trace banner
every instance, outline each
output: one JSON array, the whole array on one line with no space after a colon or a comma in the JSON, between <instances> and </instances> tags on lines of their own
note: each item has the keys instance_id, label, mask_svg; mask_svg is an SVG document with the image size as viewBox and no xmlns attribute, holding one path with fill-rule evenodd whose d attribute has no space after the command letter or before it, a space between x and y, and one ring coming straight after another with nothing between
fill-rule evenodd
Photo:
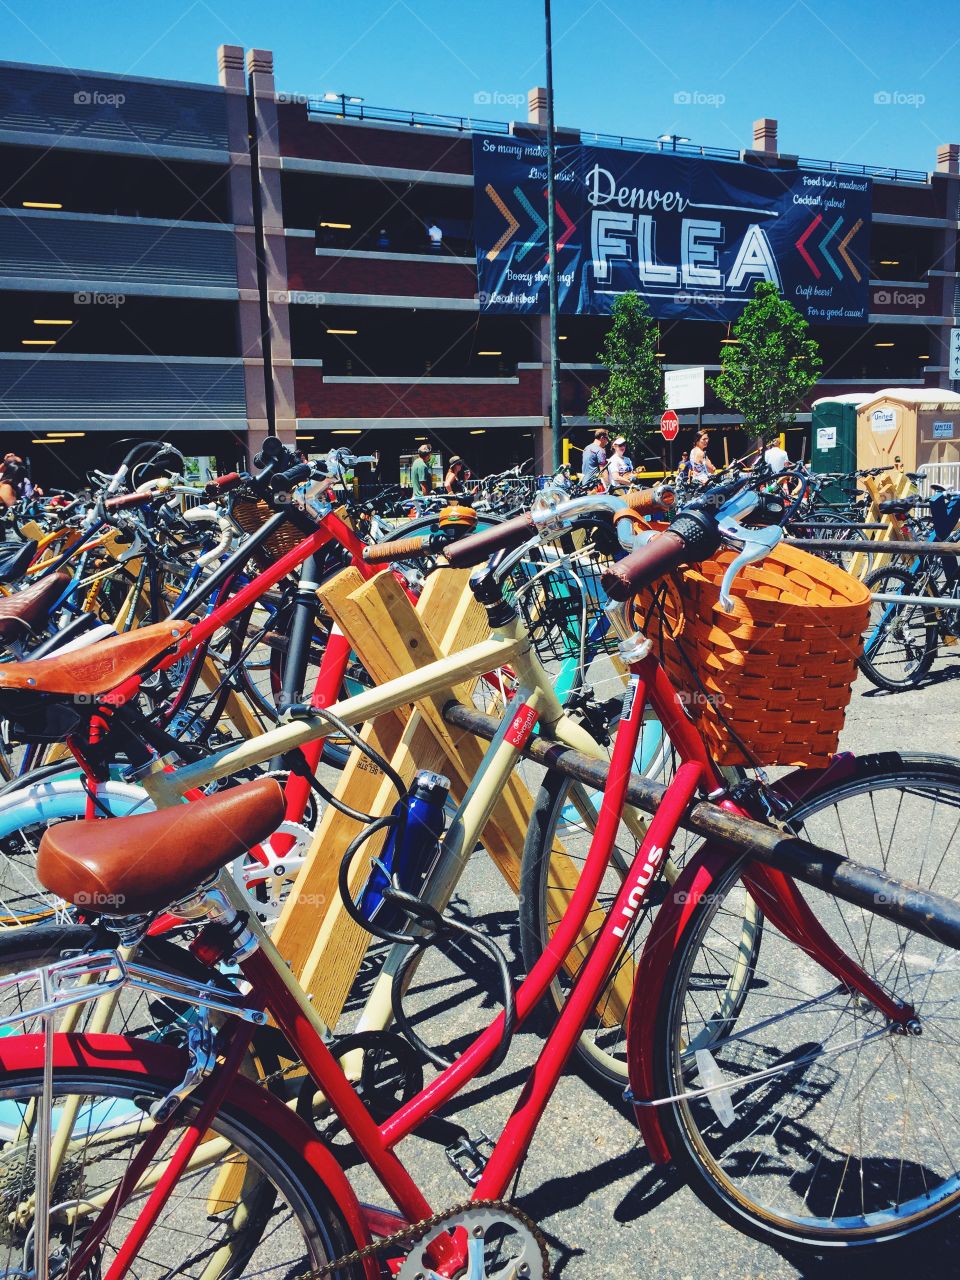
<instances>
[{"instance_id":1,"label":"banner","mask_svg":"<svg viewBox=\"0 0 960 1280\"><path fill-rule=\"evenodd\" d=\"M872 192L871 180L857 176L720 161L665 152L645 153L577 145L558 148L556 201L561 310L585 314L608 314L618 294L635 289L660 319L736 320L760 279L772 282L814 324L865 324L869 308L869 242ZM474 138L475 219L481 312L543 312L547 311L545 149L534 142L479 135Z\"/></svg>"},{"instance_id":2,"label":"banner","mask_svg":"<svg viewBox=\"0 0 960 1280\"><path fill-rule=\"evenodd\" d=\"M500 136L474 135L475 233L481 311L512 313L520 312L545 313L549 310L547 263L546 147L536 141ZM585 310L579 295L583 284L583 244L580 230L583 202L580 147L557 147L557 170L555 176L555 200L557 224L558 294L560 309L569 313Z\"/></svg>"}]
</instances>

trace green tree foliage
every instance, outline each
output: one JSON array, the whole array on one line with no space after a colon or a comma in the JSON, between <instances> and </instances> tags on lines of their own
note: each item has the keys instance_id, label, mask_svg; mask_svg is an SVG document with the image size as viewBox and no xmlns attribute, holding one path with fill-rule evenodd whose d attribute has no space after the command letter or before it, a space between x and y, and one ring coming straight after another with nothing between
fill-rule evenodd
<instances>
[{"instance_id":1,"label":"green tree foliage","mask_svg":"<svg viewBox=\"0 0 960 1280\"><path fill-rule=\"evenodd\" d=\"M620 294L614 303L611 324L598 357L608 371L603 384L593 389L588 406L588 413L593 421L607 424L627 437L629 450L640 445L643 434L653 427L665 408L662 370L657 359L658 329L648 307L635 291Z\"/></svg>"},{"instance_id":2,"label":"green tree foliage","mask_svg":"<svg viewBox=\"0 0 960 1280\"><path fill-rule=\"evenodd\" d=\"M710 381L720 401L743 417L745 429L762 437L774 435L795 419L796 411L805 395L815 383L822 368L818 344L808 336L808 324L791 303L781 296L776 286L769 282L758 282L750 300L732 330L739 343L722 347L720 375Z\"/></svg>"}]
</instances>

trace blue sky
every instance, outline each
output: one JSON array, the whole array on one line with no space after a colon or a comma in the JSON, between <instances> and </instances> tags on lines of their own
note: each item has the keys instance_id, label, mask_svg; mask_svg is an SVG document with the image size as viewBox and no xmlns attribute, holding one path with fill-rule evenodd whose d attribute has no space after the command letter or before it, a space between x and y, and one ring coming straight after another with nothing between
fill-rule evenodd
<instances>
[{"instance_id":1,"label":"blue sky","mask_svg":"<svg viewBox=\"0 0 960 1280\"><path fill-rule=\"evenodd\" d=\"M956 84L960 67L960 28L955 0L927 0L923 7L884 0L869 5L848 0L689 0L684 4L630 0L554 0L557 120L601 132L647 136L674 131L706 144L736 147L750 143L752 121L761 114L779 118L781 150L808 157L932 169L938 143L960 140ZM215 51L219 42L265 47L275 52L278 88L297 93L345 92L362 96L368 104L503 119L525 114L525 90L543 80L541 0L452 3L448 0L257 0L56 0L48 5L0 0L0 51L4 59L210 82L216 78Z\"/></svg>"}]
</instances>

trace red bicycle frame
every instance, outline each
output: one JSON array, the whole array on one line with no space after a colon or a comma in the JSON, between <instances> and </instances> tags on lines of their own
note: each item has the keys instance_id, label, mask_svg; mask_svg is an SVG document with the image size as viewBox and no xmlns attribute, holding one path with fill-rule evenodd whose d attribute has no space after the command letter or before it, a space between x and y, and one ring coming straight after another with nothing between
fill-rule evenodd
<instances>
[{"instance_id":1,"label":"red bicycle frame","mask_svg":"<svg viewBox=\"0 0 960 1280\"><path fill-rule=\"evenodd\" d=\"M551 941L516 993L517 1027L523 1024L559 973L592 908L612 854L648 699L678 753L679 765L641 841L612 906L476 1186L473 1199L502 1198L517 1171L567 1061L616 964L634 921L687 809L699 791L711 792L724 785L666 675L652 654L630 665L630 678L594 833L580 879ZM371 1116L281 975L260 949L239 963L261 1006L269 1011L405 1220L413 1222L433 1212L412 1176L393 1149L482 1071L500 1046L505 1016L499 1015L455 1061L381 1125ZM915 1011L890 997L825 934L791 881L769 868L750 865L748 883L761 900L766 918L829 971L899 1022L907 1022ZM636 1019L644 1017L647 1048L651 1049L652 1019L678 930L691 911L689 888L702 896L731 857L710 848L693 856L667 905L661 906L638 966L630 1015L630 1046L637 1046ZM651 1107L640 1110L641 1127L656 1159L670 1158ZM166 1197L158 1187L130 1232L142 1241L156 1220ZM239 1055L228 1050L226 1062L207 1086L221 1097L239 1068ZM640 1063L631 1062L631 1077L641 1089L650 1079L652 1051ZM461 1244L448 1236L437 1249L455 1267ZM181 1141L187 1156L195 1148L196 1134L191 1128ZM117 1258L106 1280L119 1280L127 1268ZM239 1025L234 1034L246 1044L247 1028ZM729 811L749 816L733 803L724 802ZM178 1168L184 1163L179 1151L170 1158Z\"/></svg>"}]
</instances>

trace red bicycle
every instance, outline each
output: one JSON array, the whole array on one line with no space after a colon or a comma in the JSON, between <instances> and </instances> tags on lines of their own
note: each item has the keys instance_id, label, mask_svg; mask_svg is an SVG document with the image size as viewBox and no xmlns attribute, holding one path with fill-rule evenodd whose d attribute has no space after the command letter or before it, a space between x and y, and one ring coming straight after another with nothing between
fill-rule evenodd
<instances>
[{"instance_id":1,"label":"red bicycle","mask_svg":"<svg viewBox=\"0 0 960 1280\"><path fill-rule=\"evenodd\" d=\"M578 1037L599 1000L692 801L708 795L729 814L742 815L626 606L611 613L631 675L589 856L551 944L497 1017L454 1062L384 1117L362 1105L310 1004L223 868L282 821L284 798L275 780L261 779L171 810L94 824L62 822L43 837L38 868L44 886L77 905L103 899L105 919L125 946L142 938L152 916L166 909L201 927L191 952L212 974L201 983L140 966L115 950L75 957L13 979L20 999L35 984L33 1012L51 1027L59 1009L118 984L192 1005L182 1024L185 1043L161 1044L126 1036L31 1034L0 1039L0 1161L16 1172L0 1232L6 1267L62 1276L213 1275L524 1277L550 1272L539 1229L504 1199ZM638 971L630 1025L631 1096L652 1155L682 1160L701 1195L745 1229L818 1247L878 1242L931 1224L956 1209L960 1176L948 1135L956 1105L952 1084L958 992L955 954L935 936L936 900L915 892L935 913L913 930L879 901L873 910L802 892L786 874L711 844L694 854L658 910ZM536 1064L467 1201L437 1213L395 1148L508 1051L510 1035L534 1010L582 937L613 849L648 699L677 749L681 763L644 833ZM678 564L712 554L721 539L717 520L700 517L635 550L606 581L610 594L627 598ZM316 1124L315 1090L397 1207L395 1212L363 1208ZM451 558L468 564L535 534L537 517L529 515L459 544ZM398 945L408 947L444 923L426 893L394 896L416 926ZM604 515L612 500L585 497L543 515L544 524ZM503 626L505 604L490 569L473 579L495 622ZM745 899L761 905L765 924L744 954L741 929ZM300 1117L270 1088L302 1079ZM224 960L237 968L241 982L214 981L213 967ZM526 707L507 717L518 739ZM261 1076L248 1075L251 1051Z\"/></svg>"}]
</instances>

